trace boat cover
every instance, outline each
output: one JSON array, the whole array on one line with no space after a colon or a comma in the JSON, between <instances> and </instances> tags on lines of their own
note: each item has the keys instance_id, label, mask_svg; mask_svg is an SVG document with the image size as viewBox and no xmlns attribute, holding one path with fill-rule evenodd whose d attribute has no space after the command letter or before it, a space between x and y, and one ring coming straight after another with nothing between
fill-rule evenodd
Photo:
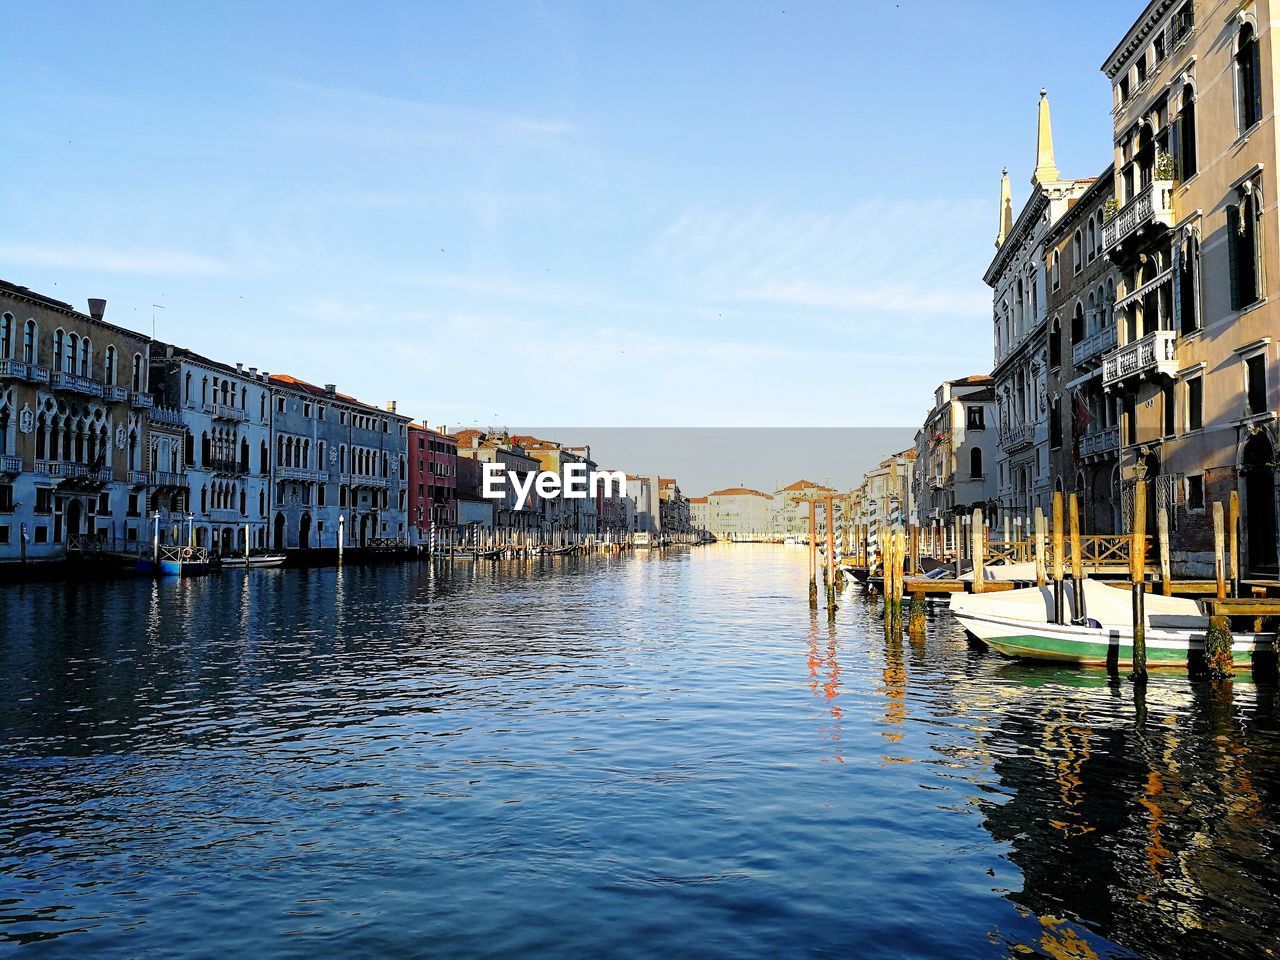
<instances>
[{"instance_id":1,"label":"boat cover","mask_svg":"<svg viewBox=\"0 0 1280 960\"><path fill-rule=\"evenodd\" d=\"M976 594L952 594L950 605L953 611L1043 623L1051 622L1054 606L1052 585L992 593ZM1129 627L1132 623L1132 595L1127 583L1120 589L1095 580L1085 579L1083 583L1086 617L1105 627ZM1208 621L1196 600L1148 593L1145 599L1146 624L1151 629L1206 629ZM1074 584L1068 580L1064 585L1066 609L1071 615Z\"/></svg>"}]
</instances>

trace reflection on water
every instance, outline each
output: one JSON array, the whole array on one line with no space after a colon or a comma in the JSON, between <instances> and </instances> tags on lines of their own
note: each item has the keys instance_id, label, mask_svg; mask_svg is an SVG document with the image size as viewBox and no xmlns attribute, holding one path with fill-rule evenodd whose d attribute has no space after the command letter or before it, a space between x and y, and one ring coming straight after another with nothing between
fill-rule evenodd
<instances>
[{"instance_id":1,"label":"reflection on water","mask_svg":"<svg viewBox=\"0 0 1280 960\"><path fill-rule=\"evenodd\" d=\"M51 956L477 956L966 956L1141 957L1266 956L1280 938L1279 742L1275 690L1240 681L1214 686L1159 675L1142 694L1105 674L1018 665L972 649L942 611L922 638L885 639L870 602L851 590L833 624L807 609L803 552L742 545L628 558L551 558L536 566L254 571L187 581L5 587L0 600L0 938Z\"/></svg>"}]
</instances>

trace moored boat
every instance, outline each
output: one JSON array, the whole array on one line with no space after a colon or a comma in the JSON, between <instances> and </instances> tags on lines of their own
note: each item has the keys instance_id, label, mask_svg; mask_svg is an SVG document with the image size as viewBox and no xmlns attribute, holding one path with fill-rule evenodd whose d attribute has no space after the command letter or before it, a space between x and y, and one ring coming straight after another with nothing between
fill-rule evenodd
<instances>
[{"instance_id":1,"label":"moored boat","mask_svg":"<svg viewBox=\"0 0 1280 960\"><path fill-rule=\"evenodd\" d=\"M1084 617L1079 623L1053 623L1054 596L1052 587L1034 587L989 594L951 594L950 608L957 619L973 637L1002 654L1014 658L1116 667L1132 666L1133 633L1130 593L1087 579L1083 583ZM1195 600L1154 595L1145 596L1147 662L1149 667L1182 667L1203 655L1208 619ZM1250 632L1233 634L1232 655L1236 665L1249 666L1255 653L1272 653L1275 634ZM1073 608L1073 583L1064 585L1067 611Z\"/></svg>"}]
</instances>

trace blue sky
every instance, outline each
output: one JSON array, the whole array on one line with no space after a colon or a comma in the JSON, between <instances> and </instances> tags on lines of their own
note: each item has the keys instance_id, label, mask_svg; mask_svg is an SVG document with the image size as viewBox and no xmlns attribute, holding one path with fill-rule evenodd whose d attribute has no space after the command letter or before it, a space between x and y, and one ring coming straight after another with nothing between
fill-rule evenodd
<instances>
[{"instance_id":1,"label":"blue sky","mask_svg":"<svg viewBox=\"0 0 1280 960\"><path fill-rule=\"evenodd\" d=\"M1110 90L1098 66L1143 6L1139 2L1075 2L1069 15L1040 3L885 0L832 3L609 3L7 4L0 44L6 75L0 276L76 303L106 296L110 320L149 331L154 303L158 335L221 359L302 376L449 426L534 423L615 426L918 425L938 380L989 369L989 293L980 278L993 250L999 170L1007 163L1021 204L1032 168L1038 88L1051 91L1058 162L1065 176L1092 176L1109 162Z\"/></svg>"}]
</instances>

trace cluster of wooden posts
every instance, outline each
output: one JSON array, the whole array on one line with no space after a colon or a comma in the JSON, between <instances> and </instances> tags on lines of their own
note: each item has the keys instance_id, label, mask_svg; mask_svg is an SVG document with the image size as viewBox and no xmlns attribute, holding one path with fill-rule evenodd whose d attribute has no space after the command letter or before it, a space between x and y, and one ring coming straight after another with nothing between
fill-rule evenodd
<instances>
[{"instance_id":1,"label":"cluster of wooden posts","mask_svg":"<svg viewBox=\"0 0 1280 960\"><path fill-rule=\"evenodd\" d=\"M879 529L874 550L867 524L854 526L848 553L852 565L870 569L878 552L883 574L885 631L902 631L905 593L913 595L906 627L912 632L925 629L925 592L1012 590L1019 584L1009 580L987 580L985 574L987 563L1033 563L1035 572L1026 582L1053 587L1055 623L1062 624L1083 619L1083 590L1071 589L1074 609L1066 610L1066 581L1080 584L1089 575L1108 574L1125 578L1111 582L1120 587L1126 578L1132 592L1133 677L1140 680L1147 676L1145 594L1158 585L1147 581L1147 562L1154 544L1159 571L1158 590L1163 594L1214 596L1206 604L1212 615L1204 654L1210 675L1225 676L1232 672L1231 635L1226 613L1260 613L1266 601L1231 603L1240 596L1239 496L1233 491L1226 507L1219 501L1212 506L1215 536L1215 581L1174 581L1170 567L1169 518L1166 509L1156 511L1156 538L1147 533L1147 483L1140 481L1135 484L1132 531L1120 536L1081 536L1077 494L1053 493L1050 518L1037 507L1029 537L1021 537L1020 524L1003 523L1004 540L993 541L980 508L969 518L955 517L951 551L955 580L908 583L908 576L920 573L921 550L941 561L946 537L938 537L939 528L897 527ZM834 615L833 514L827 497L828 606ZM817 605L815 504L810 501L810 604ZM960 581L967 560L973 581Z\"/></svg>"}]
</instances>

